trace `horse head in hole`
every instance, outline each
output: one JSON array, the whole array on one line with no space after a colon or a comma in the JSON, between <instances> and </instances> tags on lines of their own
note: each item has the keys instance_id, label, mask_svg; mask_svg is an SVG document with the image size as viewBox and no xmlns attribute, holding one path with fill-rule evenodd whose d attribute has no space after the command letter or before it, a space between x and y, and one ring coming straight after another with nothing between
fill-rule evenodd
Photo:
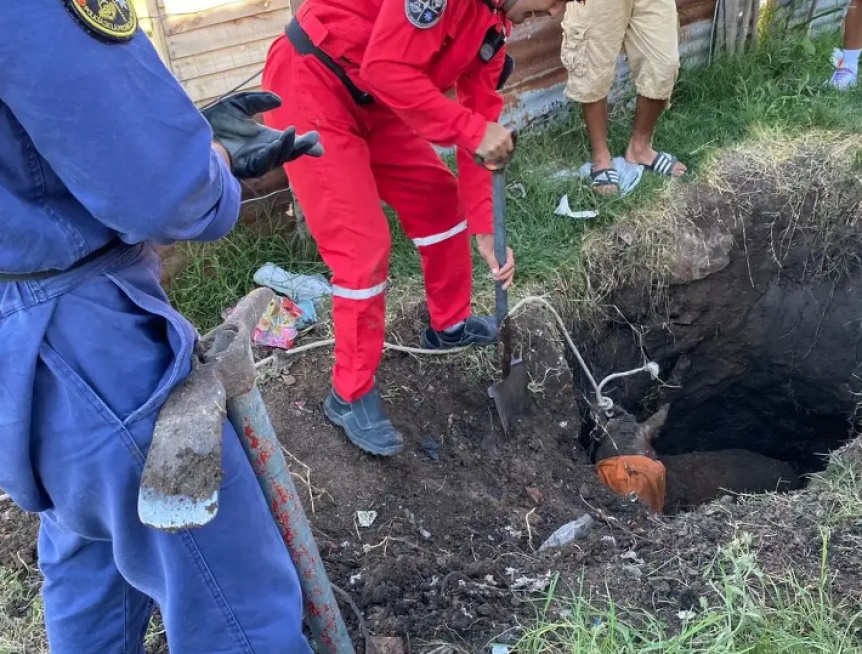
<instances>
[{"instance_id":1,"label":"horse head in hole","mask_svg":"<svg viewBox=\"0 0 862 654\"><path fill-rule=\"evenodd\" d=\"M725 494L759 493L794 490L802 487L803 482L792 463L771 458L744 449L731 449L658 456L653 445L668 417L669 405L663 405L659 411L642 423L638 423L635 418L620 407L615 407L613 418L600 418L597 425L599 432L595 458L597 464L620 457L624 460L629 457L645 457L662 463L666 476L664 506L665 513L690 508L716 499ZM655 507L655 502L648 502Z\"/></svg>"},{"instance_id":2,"label":"horse head in hole","mask_svg":"<svg viewBox=\"0 0 862 654\"><path fill-rule=\"evenodd\" d=\"M652 442L666 422L669 410L669 405L663 405L659 411L642 423L637 423L633 416L620 407L614 407L614 416L610 418L601 418L598 422L597 427L600 432L595 456L597 462L616 456L646 456L652 459L658 459Z\"/></svg>"}]
</instances>

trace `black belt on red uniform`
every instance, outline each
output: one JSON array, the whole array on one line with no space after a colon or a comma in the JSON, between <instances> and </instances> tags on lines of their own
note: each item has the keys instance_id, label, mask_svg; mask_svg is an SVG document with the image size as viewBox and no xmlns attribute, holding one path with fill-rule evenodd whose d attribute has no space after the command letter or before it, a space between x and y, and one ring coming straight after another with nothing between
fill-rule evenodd
<instances>
[{"instance_id":1,"label":"black belt on red uniform","mask_svg":"<svg viewBox=\"0 0 862 654\"><path fill-rule=\"evenodd\" d=\"M345 86L355 102L360 105L366 105L374 103L374 98L369 94L359 89L348 76L344 70L327 54L315 45L296 19L294 19L285 27L285 32L288 39L300 55L312 55L327 67Z\"/></svg>"},{"instance_id":2,"label":"black belt on red uniform","mask_svg":"<svg viewBox=\"0 0 862 654\"><path fill-rule=\"evenodd\" d=\"M122 245L122 241L117 237L92 252L76 262L70 267L64 270L54 270L40 271L28 273L4 273L0 272L0 282L17 282L36 281L53 277L70 272L81 267L86 264L92 262L118 246Z\"/></svg>"}]
</instances>

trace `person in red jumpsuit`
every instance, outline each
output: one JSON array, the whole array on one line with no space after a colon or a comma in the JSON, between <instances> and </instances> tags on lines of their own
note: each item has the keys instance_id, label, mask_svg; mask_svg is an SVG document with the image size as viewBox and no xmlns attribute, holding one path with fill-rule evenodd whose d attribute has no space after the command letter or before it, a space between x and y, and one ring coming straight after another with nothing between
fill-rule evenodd
<instances>
[{"instance_id":1,"label":"person in red jumpsuit","mask_svg":"<svg viewBox=\"0 0 862 654\"><path fill-rule=\"evenodd\" d=\"M391 456L403 451L403 438L388 419L374 380L383 351L386 289L391 237L382 202L393 208L421 257L431 324L421 337L421 347L437 350L496 343L497 325L494 317L471 315L472 270L469 234L476 236L477 247L496 279L508 287L514 276L514 259L510 249L506 264L500 268L493 254L491 176L474 158L491 162L506 159L514 149L511 132L498 123L504 102L498 91L512 65L503 45L512 25L535 15L562 15L567 0L306 0L284 34L271 45L263 74L263 88L290 100L264 116L267 126L280 129L293 124L299 132L316 130L328 154L318 159L302 158L284 167L324 261L332 271L335 354L333 388L323 407L328 418L343 429L351 442L372 455ZM459 177L455 177L432 146L456 146Z\"/></svg>"}]
</instances>

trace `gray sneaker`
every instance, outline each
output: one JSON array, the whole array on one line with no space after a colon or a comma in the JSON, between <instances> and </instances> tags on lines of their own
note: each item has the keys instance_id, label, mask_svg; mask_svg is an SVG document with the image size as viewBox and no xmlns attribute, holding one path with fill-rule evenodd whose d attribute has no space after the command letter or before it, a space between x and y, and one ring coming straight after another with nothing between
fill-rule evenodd
<instances>
[{"instance_id":1,"label":"gray sneaker","mask_svg":"<svg viewBox=\"0 0 862 654\"><path fill-rule=\"evenodd\" d=\"M393 426L386 413L376 387L354 402L347 402L339 397L333 389L324 404L324 413L330 421L344 430L347 437L352 443L364 451L377 456L393 456L402 452L404 448L403 437Z\"/></svg>"}]
</instances>

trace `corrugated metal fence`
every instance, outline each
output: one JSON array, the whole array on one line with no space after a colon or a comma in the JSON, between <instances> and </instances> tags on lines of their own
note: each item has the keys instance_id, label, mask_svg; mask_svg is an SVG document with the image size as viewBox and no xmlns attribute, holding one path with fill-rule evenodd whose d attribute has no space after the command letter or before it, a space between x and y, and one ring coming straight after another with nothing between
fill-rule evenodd
<instances>
[{"instance_id":1,"label":"corrugated metal fence","mask_svg":"<svg viewBox=\"0 0 862 654\"><path fill-rule=\"evenodd\" d=\"M566 75L559 61L560 37L559 23L555 21L542 21L516 31L510 43L510 49L520 69L507 87L507 118L519 125L547 115L568 104L564 93ZM680 54L683 67L695 67L705 65L709 62L716 16L716 0L678 0L680 23ZM788 29L809 23L810 34L841 28L849 0L779 0L778 15L779 24ZM613 103L630 96L633 92L628 64L622 54L617 61L616 79L608 101ZM763 0L760 5L764 8L768 1Z\"/></svg>"},{"instance_id":2,"label":"corrugated metal fence","mask_svg":"<svg viewBox=\"0 0 862 654\"><path fill-rule=\"evenodd\" d=\"M196 102L203 104L250 80L246 88L256 88L259 83L257 72L262 66L269 45L281 32L291 15L289 0L134 0L145 29L154 41L165 61ZM544 18L516 28L508 46L517 63L517 68L505 91L508 118L521 124L546 115L567 103L563 93L566 76L559 59L561 36L559 22ZM680 51L684 67L707 64L712 43L717 0L677 0L681 24ZM811 33L840 28L848 0L776 0L780 18L787 29L810 22ZM631 92L628 66L622 55L618 62L616 81L610 98L612 102L625 97Z\"/></svg>"}]
</instances>

